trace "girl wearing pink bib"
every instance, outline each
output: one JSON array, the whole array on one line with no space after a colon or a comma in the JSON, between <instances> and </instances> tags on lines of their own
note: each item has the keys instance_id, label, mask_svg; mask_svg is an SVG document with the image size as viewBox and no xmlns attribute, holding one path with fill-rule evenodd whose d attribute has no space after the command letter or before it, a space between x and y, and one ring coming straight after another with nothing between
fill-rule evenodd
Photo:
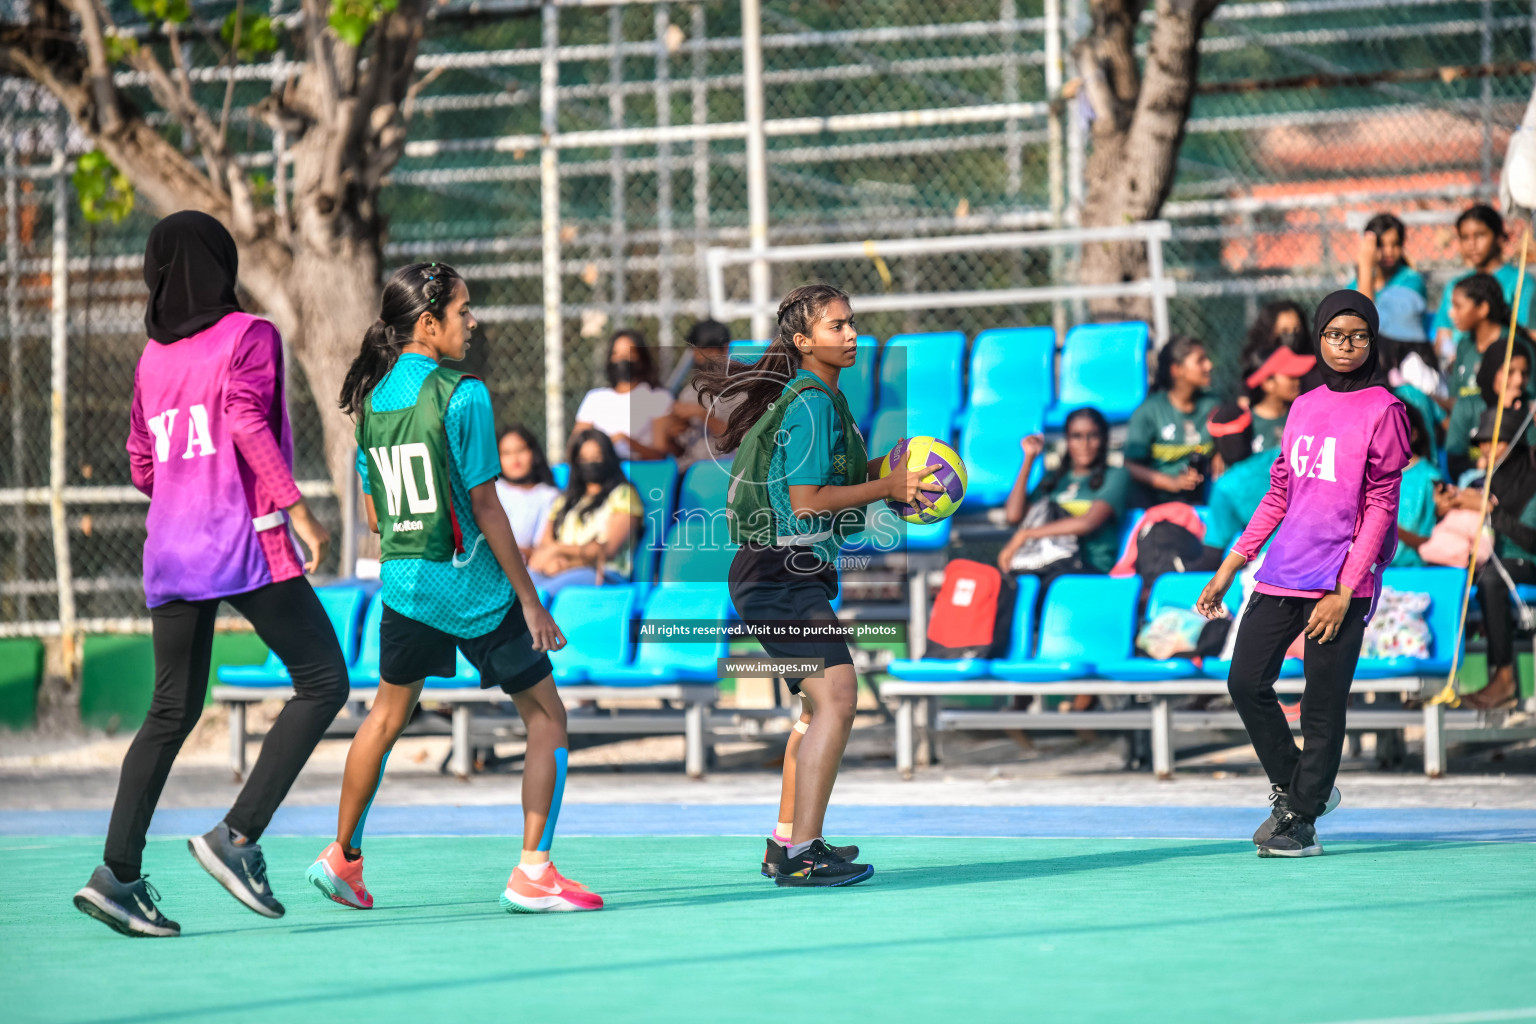
<instances>
[{"instance_id":1,"label":"girl wearing pink bib","mask_svg":"<svg viewBox=\"0 0 1536 1024\"><path fill-rule=\"evenodd\" d=\"M1261 857L1301 857L1322 854L1313 823L1339 802L1334 784L1341 759L1347 702L1366 626L1380 588L1380 573L1394 555L1401 474L1412 456L1405 407L1387 388L1377 349L1378 314L1372 301L1358 291L1340 290L1322 300L1315 321L1324 387L1306 393L1293 404L1283 433L1282 450L1271 471L1271 487L1245 531L1202 594L1197 608L1208 617L1223 615L1222 600L1238 571L1275 536L1256 575L1257 586L1239 623L1228 688L1271 783L1271 815L1253 836ZM1286 648L1305 632L1305 685L1300 721L1304 744L1298 749L1274 689Z\"/></svg>"}]
</instances>

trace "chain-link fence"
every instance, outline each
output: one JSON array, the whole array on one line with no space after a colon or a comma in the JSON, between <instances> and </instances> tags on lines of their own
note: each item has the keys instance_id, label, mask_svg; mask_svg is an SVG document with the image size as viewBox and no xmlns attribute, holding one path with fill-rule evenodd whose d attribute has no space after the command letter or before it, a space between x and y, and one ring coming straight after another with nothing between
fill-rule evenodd
<instances>
[{"instance_id":1,"label":"chain-link fence","mask_svg":"<svg viewBox=\"0 0 1536 1024\"><path fill-rule=\"evenodd\" d=\"M500 420L563 435L585 390L600 383L607 335L618 326L635 327L671 353L692 321L707 314L706 250L749 244L749 168L740 3L732 1L541 6L536 0L455 1L435 9L417 68L430 79L414 100L408 148L385 189L387 267L422 257L455 263L469 280L484 335L468 362L490 387ZM1308 303L1352 276L1359 227L1370 213L1391 209L1408 223L1407 256L1431 281L1431 301L1458 260L1450 221L1471 200L1492 198L1501 155L1530 91L1533 7L1522 0L1261 0L1220 6L1203 40L1200 82L1170 203L1167 272L1179 285L1170 307L1172 331L1205 337L1217 355L1219 383L1235 379L1234 355L1259 304L1282 296ZM1089 107L1073 86L1072 42L1088 25L1085 0L889 0L861 5L764 0L761 18L768 242L777 245L978 233L1076 224L1083 202ZM7 351L0 452L0 631L56 631L65 590L86 627L142 623L143 501L131 492L124 445L134 364L142 346L140 252L153 218L142 208L114 227L82 222L67 180L73 159L88 147L44 94L16 81L4 83ZM1071 279L1071 248L946 253L900 259L773 265L770 292L824 276L859 292L969 291L1044 286ZM876 312L861 316L861 331L883 338L906 331L1074 321L1071 304L1036 303ZM261 120L238 113L293 72L282 49L267 63L239 67L235 127L248 163L269 168L282 158L282 143ZM321 452L319 414L295 360L288 362L298 477L339 529ZM548 235L540 156L554 149L558 223ZM196 96L214 109L223 98L223 70L211 71ZM234 3L197 4L198 18L222 20ZM541 74L559 81L552 106L542 105ZM62 433L49 395L63 382ZM138 17L124 4L113 8L124 26Z\"/></svg>"}]
</instances>

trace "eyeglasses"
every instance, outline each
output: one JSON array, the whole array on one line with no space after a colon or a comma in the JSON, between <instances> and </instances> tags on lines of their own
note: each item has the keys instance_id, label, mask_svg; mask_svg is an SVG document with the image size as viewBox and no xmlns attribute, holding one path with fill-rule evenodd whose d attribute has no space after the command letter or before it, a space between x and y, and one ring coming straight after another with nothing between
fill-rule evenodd
<instances>
[{"instance_id":1,"label":"eyeglasses","mask_svg":"<svg viewBox=\"0 0 1536 1024\"><path fill-rule=\"evenodd\" d=\"M1367 348L1371 341L1371 335L1367 332L1363 331L1347 334L1337 330L1323 331L1321 338L1333 348L1341 349L1346 347L1345 343L1347 339L1350 348L1359 349Z\"/></svg>"}]
</instances>

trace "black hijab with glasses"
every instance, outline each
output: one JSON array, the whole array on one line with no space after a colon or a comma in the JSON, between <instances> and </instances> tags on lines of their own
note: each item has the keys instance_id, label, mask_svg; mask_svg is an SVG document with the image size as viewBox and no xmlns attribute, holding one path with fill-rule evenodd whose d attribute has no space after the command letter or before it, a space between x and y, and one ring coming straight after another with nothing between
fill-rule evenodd
<instances>
[{"instance_id":1,"label":"black hijab with glasses","mask_svg":"<svg viewBox=\"0 0 1536 1024\"><path fill-rule=\"evenodd\" d=\"M1326 387L1333 392L1353 392L1376 386L1387 387L1388 383L1381 361L1378 342L1379 316L1374 302L1360 292L1350 289L1341 289L1330 294L1319 304L1314 322L1319 355L1317 366ZM1331 321L1342 315L1354 315L1365 321L1370 340L1365 361L1350 373L1340 373L1329 366L1325 357L1324 333L1329 330Z\"/></svg>"}]
</instances>

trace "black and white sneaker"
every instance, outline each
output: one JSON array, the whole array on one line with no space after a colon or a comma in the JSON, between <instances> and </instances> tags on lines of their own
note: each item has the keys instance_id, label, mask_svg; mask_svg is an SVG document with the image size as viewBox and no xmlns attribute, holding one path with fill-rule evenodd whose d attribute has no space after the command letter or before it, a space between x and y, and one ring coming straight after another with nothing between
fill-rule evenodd
<instances>
[{"instance_id":1,"label":"black and white sneaker","mask_svg":"<svg viewBox=\"0 0 1536 1024\"><path fill-rule=\"evenodd\" d=\"M273 896L262 851L258 844L236 839L230 828L222 821L209 832L188 841L189 850L207 872L238 900L257 913L269 918L281 918L286 909Z\"/></svg>"},{"instance_id":2,"label":"black and white sneaker","mask_svg":"<svg viewBox=\"0 0 1536 1024\"><path fill-rule=\"evenodd\" d=\"M872 865L852 863L840 857L821 839L813 841L800 857L791 857L786 850L785 860L774 879L777 885L783 887L825 887L853 885L866 880L874 874Z\"/></svg>"},{"instance_id":3,"label":"black and white sneaker","mask_svg":"<svg viewBox=\"0 0 1536 1024\"><path fill-rule=\"evenodd\" d=\"M1259 826L1253 836L1254 846L1260 846L1272 836L1280 820L1292 810L1287 791L1282 787L1274 784L1270 795L1271 811L1267 820ZM1341 801L1341 793L1337 787L1333 787L1324 808L1320 813L1319 817L1326 815L1336 809Z\"/></svg>"},{"instance_id":4,"label":"black and white sneaker","mask_svg":"<svg viewBox=\"0 0 1536 1024\"><path fill-rule=\"evenodd\" d=\"M143 876L130 883L121 883L106 865L101 865L95 871L86 886L74 894L73 901L77 909L124 935L136 937L176 937L180 935L180 926L163 915L156 905L160 899L158 891Z\"/></svg>"},{"instance_id":5,"label":"black and white sneaker","mask_svg":"<svg viewBox=\"0 0 1536 1024\"><path fill-rule=\"evenodd\" d=\"M787 849L773 838L768 837L761 873L765 878L775 878L787 861ZM828 847L833 853L844 860L851 861L859 855L859 847L855 845Z\"/></svg>"},{"instance_id":6,"label":"black and white sneaker","mask_svg":"<svg viewBox=\"0 0 1536 1024\"><path fill-rule=\"evenodd\" d=\"M1258 856L1265 858L1274 857L1296 858L1322 855L1324 851L1317 838L1314 825L1293 812L1287 812L1278 823L1273 833L1257 850Z\"/></svg>"}]
</instances>

